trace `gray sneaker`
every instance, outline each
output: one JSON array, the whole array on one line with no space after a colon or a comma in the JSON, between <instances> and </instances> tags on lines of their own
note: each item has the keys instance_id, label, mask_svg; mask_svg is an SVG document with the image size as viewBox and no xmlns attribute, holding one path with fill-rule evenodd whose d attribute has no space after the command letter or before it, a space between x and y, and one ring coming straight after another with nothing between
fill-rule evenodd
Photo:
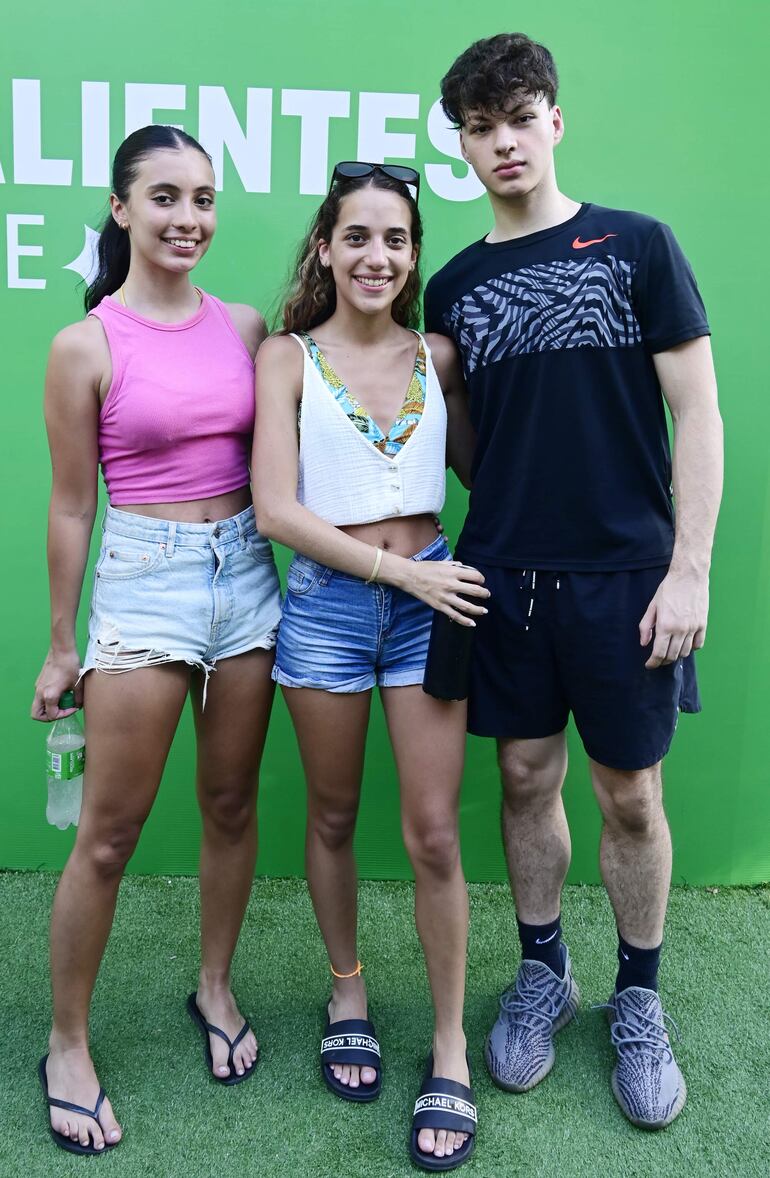
<instances>
[{"instance_id":1,"label":"gray sneaker","mask_svg":"<svg viewBox=\"0 0 770 1178\"><path fill-rule=\"evenodd\" d=\"M685 1082L674 1058L665 1024L672 1021L663 1011L659 996L655 991L639 987L630 987L612 996L608 1004L612 1042L617 1051L617 1063L611 1078L612 1090L624 1114L635 1125L649 1129L663 1128L672 1122L684 1106L687 1093Z\"/></svg>"},{"instance_id":2,"label":"gray sneaker","mask_svg":"<svg viewBox=\"0 0 770 1178\"><path fill-rule=\"evenodd\" d=\"M485 1059L492 1078L499 1087L515 1092L526 1092L540 1082L552 1068L555 1060L553 1035L575 1016L580 998L571 970L570 958L565 945L562 945L564 975L561 979L544 963L532 960L522 960L514 985L501 996L499 1015L486 1040Z\"/></svg>"}]
</instances>

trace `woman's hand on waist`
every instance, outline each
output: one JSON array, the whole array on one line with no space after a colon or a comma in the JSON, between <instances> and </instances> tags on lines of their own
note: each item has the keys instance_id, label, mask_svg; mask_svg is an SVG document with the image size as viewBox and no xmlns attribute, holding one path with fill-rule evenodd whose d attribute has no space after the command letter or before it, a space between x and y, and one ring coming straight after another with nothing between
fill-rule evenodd
<instances>
[{"instance_id":1,"label":"woman's hand on waist","mask_svg":"<svg viewBox=\"0 0 770 1178\"><path fill-rule=\"evenodd\" d=\"M35 690L31 713L33 719L43 722L51 722L71 714L82 706L83 691L82 682L76 686L80 671L80 662L77 650L73 649L64 651L49 650L35 685ZM67 690L74 690L76 707L67 709L59 709L59 698Z\"/></svg>"},{"instance_id":2,"label":"woman's hand on waist","mask_svg":"<svg viewBox=\"0 0 770 1178\"><path fill-rule=\"evenodd\" d=\"M391 553L384 553L382 559L378 576L378 580L391 584L416 597L432 607L448 615L452 620L468 626L475 626L474 617L482 616L488 612L483 602L491 595L484 585L484 576L476 569L455 561L416 561L395 556Z\"/></svg>"}]
</instances>

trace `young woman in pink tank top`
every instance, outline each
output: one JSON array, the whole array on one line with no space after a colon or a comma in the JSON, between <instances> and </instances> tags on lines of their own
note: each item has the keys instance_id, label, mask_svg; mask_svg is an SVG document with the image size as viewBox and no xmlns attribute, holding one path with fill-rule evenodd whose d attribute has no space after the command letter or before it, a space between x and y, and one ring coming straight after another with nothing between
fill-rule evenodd
<instances>
[{"instance_id":1,"label":"young woman in pink tank top","mask_svg":"<svg viewBox=\"0 0 770 1178\"><path fill-rule=\"evenodd\" d=\"M320 1050L324 1082L340 1098L364 1103L380 1095L383 1065L357 952L356 871L353 844L372 691L378 685L399 775L402 829L415 876L415 910L434 1003L434 1037L412 1125L410 1150L413 1162L435 1171L462 1165L473 1150L476 1116L467 1061L463 1017L468 901L459 853L458 808L465 742L465 703L439 701L421 690L434 608L471 627L488 597L480 572L451 561L445 539L437 534L434 513L442 507L447 456L467 486L473 442L454 345L441 335L422 337L414 330L419 320L421 220L414 195L419 175L410 169L352 162L335 167L331 187L298 254L297 283L284 310L284 333L267 341L258 359L254 484L258 522L265 533L298 550L289 572L274 673L284 692L300 744L308 791L307 878L334 978ZM383 992L388 980L377 977L373 987Z\"/></svg>"},{"instance_id":2,"label":"young woman in pink tank top","mask_svg":"<svg viewBox=\"0 0 770 1178\"><path fill-rule=\"evenodd\" d=\"M197 790L203 829L200 876L202 961L197 991L187 999L187 1009L203 1033L207 1066L215 1079L229 1085L249 1077L257 1060L257 1042L230 990L230 967L252 881L256 850L255 786L273 695L271 672L281 597L270 545L255 529L248 466L254 414L253 358L264 336L264 322L252 306L225 305L191 285L190 273L209 247L216 225L214 175L209 157L194 139L173 127L150 126L131 134L115 155L110 212L99 240L99 273L86 294L87 318L60 331L52 346L46 384L46 417L53 467L48 543L52 624L50 649L37 682L32 716L47 723L69 713L58 705L63 692L74 687L77 704L85 706L87 750L83 804L77 839L55 895L51 934L53 1018L49 1052L39 1066L55 1144L74 1153L97 1153L118 1143L123 1132L101 1088L90 1056L88 1021L92 990L111 926L120 879L154 801L168 752L188 693L192 701L197 737ZM100 463L110 499L91 601L88 648L81 668L76 646L75 623L97 503L97 476Z\"/></svg>"}]
</instances>

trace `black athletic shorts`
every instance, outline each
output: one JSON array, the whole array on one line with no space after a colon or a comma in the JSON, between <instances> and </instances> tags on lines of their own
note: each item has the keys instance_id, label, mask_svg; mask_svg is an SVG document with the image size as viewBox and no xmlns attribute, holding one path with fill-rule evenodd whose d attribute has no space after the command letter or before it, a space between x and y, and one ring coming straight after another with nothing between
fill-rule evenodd
<instances>
[{"instance_id":1,"label":"black athletic shorts","mask_svg":"<svg viewBox=\"0 0 770 1178\"><path fill-rule=\"evenodd\" d=\"M571 711L588 756L606 766L630 771L656 764L668 751L680 712L701 711L693 655L650 671L644 667L653 647L640 647L638 625L667 570L667 566L633 571L560 573L489 566L467 559L484 574L490 594L487 616L478 620L469 694L468 731L480 736L523 739L542 738L562 731Z\"/></svg>"}]
</instances>

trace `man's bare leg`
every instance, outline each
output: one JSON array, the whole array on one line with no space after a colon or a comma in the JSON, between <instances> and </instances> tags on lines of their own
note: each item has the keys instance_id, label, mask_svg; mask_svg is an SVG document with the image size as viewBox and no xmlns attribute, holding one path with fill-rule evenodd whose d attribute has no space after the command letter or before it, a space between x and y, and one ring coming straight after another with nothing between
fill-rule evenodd
<instances>
[{"instance_id":1,"label":"man's bare leg","mask_svg":"<svg viewBox=\"0 0 770 1178\"><path fill-rule=\"evenodd\" d=\"M560 896L570 860L570 838L561 795L567 764L566 740L564 731L542 739L498 741L498 752L503 788L502 826L511 887L516 906L523 958L514 986L502 996L500 1013L489 1035L486 1048L486 1063L495 1082L508 1091L527 1092L549 1073L555 1058L553 1035L573 1017L579 998L571 973L568 956L560 941Z\"/></svg>"},{"instance_id":2,"label":"man's bare leg","mask_svg":"<svg viewBox=\"0 0 770 1178\"><path fill-rule=\"evenodd\" d=\"M685 1104L687 1088L670 1046L664 1013L657 991L657 973L671 874L671 839L663 806L661 764L637 771L614 770L591 760L592 781L604 818L601 846L601 870L617 921L619 970L610 1004L613 1043L617 1050L617 1063L611 1078L613 1092L625 1115L635 1124L647 1128L661 1128L671 1123Z\"/></svg>"},{"instance_id":3,"label":"man's bare leg","mask_svg":"<svg viewBox=\"0 0 770 1178\"><path fill-rule=\"evenodd\" d=\"M618 930L623 938L642 949L657 947L661 944L671 876L672 851L670 833L663 805L661 764L637 771L620 771L590 761L591 776L604 821L601 840L600 861L602 876L615 914Z\"/></svg>"},{"instance_id":4,"label":"man's bare leg","mask_svg":"<svg viewBox=\"0 0 770 1178\"><path fill-rule=\"evenodd\" d=\"M566 734L561 732L541 739L498 741L498 758L502 782L502 830L510 883L519 919L529 924L546 924L559 916L561 892L571 857L570 836L561 794L567 767Z\"/></svg>"}]
</instances>

